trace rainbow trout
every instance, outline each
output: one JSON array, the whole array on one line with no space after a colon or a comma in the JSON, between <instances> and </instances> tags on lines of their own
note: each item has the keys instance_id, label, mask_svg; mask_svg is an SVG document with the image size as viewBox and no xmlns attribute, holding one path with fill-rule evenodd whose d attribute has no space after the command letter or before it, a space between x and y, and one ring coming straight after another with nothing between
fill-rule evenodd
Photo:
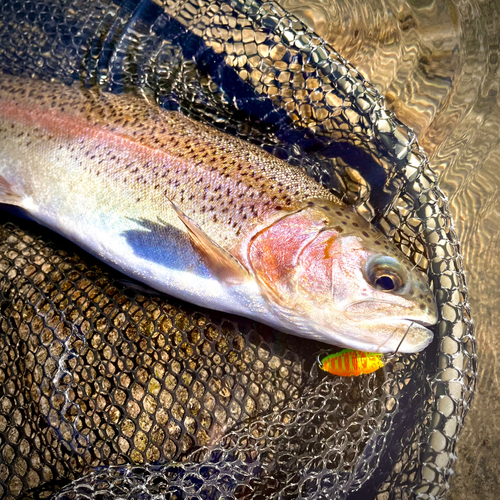
<instances>
[{"instance_id":1,"label":"rainbow trout","mask_svg":"<svg viewBox=\"0 0 500 500\"><path fill-rule=\"evenodd\" d=\"M107 94L83 88L0 75L0 202L20 206L39 222L55 230L114 267L156 289L198 305L248 317L296 335L315 338L331 344L372 352L391 352L399 346L400 352L416 352L427 346L434 336L427 327L437 322L436 306L427 280L385 236L306 174L260 149L175 112L165 111L141 96Z\"/></svg>"}]
</instances>

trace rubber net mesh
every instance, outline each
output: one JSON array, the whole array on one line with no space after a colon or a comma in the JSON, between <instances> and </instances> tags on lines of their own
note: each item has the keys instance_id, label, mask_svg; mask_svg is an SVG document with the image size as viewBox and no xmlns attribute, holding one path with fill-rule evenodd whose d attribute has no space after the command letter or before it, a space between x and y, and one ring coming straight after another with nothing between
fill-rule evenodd
<instances>
[{"instance_id":1,"label":"rubber net mesh","mask_svg":"<svg viewBox=\"0 0 500 500\"><path fill-rule=\"evenodd\" d=\"M6 1L0 3L0 70L14 74L98 87L104 91L146 93L167 109L177 109L255 143L309 172L396 240L405 254L429 274L440 312L435 341L424 353L400 356L377 373L357 378L341 378L319 371L316 359L333 348L280 333L253 322L201 309L142 288L38 225L3 212L0 229L0 495L4 499L34 498L73 499L366 499L441 498L448 489L456 440L472 398L476 372L475 347L458 240L442 193L413 132L386 110L383 98L356 70L321 39L275 3L203 1Z\"/></svg>"}]
</instances>

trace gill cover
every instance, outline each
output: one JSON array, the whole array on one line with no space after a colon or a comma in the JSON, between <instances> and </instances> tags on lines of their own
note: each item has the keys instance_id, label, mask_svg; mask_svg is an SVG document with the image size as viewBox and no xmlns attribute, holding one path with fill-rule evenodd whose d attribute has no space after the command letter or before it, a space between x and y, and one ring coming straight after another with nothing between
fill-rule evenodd
<instances>
[{"instance_id":1,"label":"gill cover","mask_svg":"<svg viewBox=\"0 0 500 500\"><path fill-rule=\"evenodd\" d=\"M303 256L305 249L309 248L327 226L329 221L322 211L310 206L297 212L289 214L257 234L251 241L248 254L248 260L257 278L262 286L263 293L275 301L294 301L294 295L298 292L297 269ZM316 272L315 276L323 276L316 285L324 290L331 289L331 283L328 283L328 259L319 258L317 265L325 267L324 272ZM332 243L336 236L333 232L329 237Z\"/></svg>"},{"instance_id":2,"label":"gill cover","mask_svg":"<svg viewBox=\"0 0 500 500\"><path fill-rule=\"evenodd\" d=\"M340 236L345 237L358 233L358 229L366 232L374 230L369 223L346 207L323 200L311 200L300 210L287 215L259 233L252 239L249 249L248 260L266 295L280 301L286 300L296 306L301 297L306 296L319 306L331 302L336 278L332 276L334 259L340 250L338 240Z\"/></svg>"}]
</instances>

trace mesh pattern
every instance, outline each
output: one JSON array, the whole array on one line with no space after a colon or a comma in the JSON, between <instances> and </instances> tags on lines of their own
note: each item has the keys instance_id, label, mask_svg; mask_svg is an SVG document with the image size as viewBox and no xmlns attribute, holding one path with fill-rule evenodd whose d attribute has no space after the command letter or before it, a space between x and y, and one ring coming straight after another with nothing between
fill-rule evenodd
<instances>
[{"instance_id":1,"label":"mesh pattern","mask_svg":"<svg viewBox=\"0 0 500 500\"><path fill-rule=\"evenodd\" d=\"M322 40L274 3L200 2L30 2L4 2L0 7L0 67L5 71L97 84L110 91L145 89L164 107L178 106L187 113L246 138L301 167L338 193L395 239L406 254L430 274L441 315L435 344L423 354L403 357L380 373L349 381L317 373L316 353L325 346L295 339L237 318L230 319L123 285L118 276L75 250L61 251L67 245L40 230L6 223L2 227L1 274L0 456L0 490L6 498L45 496L74 479L53 498L146 498L316 498L440 498L447 490L456 439L471 401L476 373L474 342L458 241L442 194L413 133L390 114L376 89Z\"/></svg>"},{"instance_id":2,"label":"mesh pattern","mask_svg":"<svg viewBox=\"0 0 500 500\"><path fill-rule=\"evenodd\" d=\"M30 486L62 476L72 479L91 468L107 464L177 461L187 465L156 469L151 477L147 470L115 468L113 475L120 484L124 470L129 470L126 484L149 486L157 482L195 491L198 483L200 499L218 486L218 494L256 493L266 498L295 498L335 487L348 491L368 480L380 457L376 454L357 467L368 441L385 440L407 385L421 386L424 356L409 356L389 368L386 382L383 372L355 379L333 378L318 372L315 353L324 346L267 331L267 335L223 319L209 318L215 315L126 289L122 282L114 280L96 264L67 253L7 223L2 227L2 268L5 274L2 284L3 377L9 381L2 402L4 426L9 415L16 424L17 433L9 432L2 451L7 465L12 467L10 489L25 482ZM98 489L110 484L108 469L91 477ZM83 478L77 491L87 491L89 478ZM212 481L202 481L211 466ZM220 476L229 476L224 490ZM133 487L127 495L135 499ZM18 471L31 471L23 477Z\"/></svg>"},{"instance_id":3,"label":"mesh pattern","mask_svg":"<svg viewBox=\"0 0 500 500\"><path fill-rule=\"evenodd\" d=\"M287 348L287 342L300 343L297 339L287 338L278 343L270 332L259 333L229 320L214 319L185 305L165 301L153 295L143 296L111 278L94 263L90 265L77 256L56 250L54 246L7 224L2 229L2 274L2 378L8 382L3 402L2 416L4 427L16 421L15 439L10 433L3 449L4 463L13 465L13 472L23 469L27 459L35 470L27 479L32 485L36 475L45 479L61 475L74 477L73 471L110 463L167 462L178 459L197 446L210 444L238 422L283 407L284 401L296 399L307 378L299 355ZM24 440L22 459L13 449ZM10 489L22 478L14 476L10 478Z\"/></svg>"}]
</instances>

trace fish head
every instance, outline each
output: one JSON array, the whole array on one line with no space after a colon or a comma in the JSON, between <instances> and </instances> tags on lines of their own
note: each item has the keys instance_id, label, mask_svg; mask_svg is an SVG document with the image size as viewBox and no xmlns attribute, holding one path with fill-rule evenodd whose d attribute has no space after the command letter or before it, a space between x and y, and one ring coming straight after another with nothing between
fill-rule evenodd
<instances>
[{"instance_id":1,"label":"fish head","mask_svg":"<svg viewBox=\"0 0 500 500\"><path fill-rule=\"evenodd\" d=\"M418 352L432 342L433 334L427 327L437 322L437 312L434 297L425 274L415 268L403 253L384 235L350 208L321 200L309 202L306 208L284 217L257 235L249 247L249 261L271 309L285 330L303 336L314 337L331 344L371 352Z\"/></svg>"}]
</instances>

